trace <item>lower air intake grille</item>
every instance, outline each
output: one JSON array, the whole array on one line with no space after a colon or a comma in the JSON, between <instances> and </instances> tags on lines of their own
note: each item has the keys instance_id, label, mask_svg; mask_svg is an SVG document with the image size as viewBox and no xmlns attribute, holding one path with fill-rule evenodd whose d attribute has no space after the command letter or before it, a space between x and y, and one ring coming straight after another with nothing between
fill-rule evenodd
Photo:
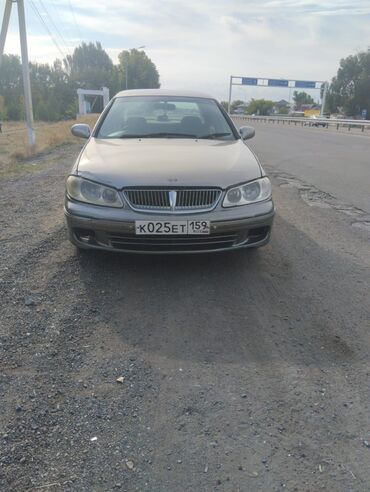
<instances>
[{"instance_id":1,"label":"lower air intake grille","mask_svg":"<svg viewBox=\"0 0 370 492\"><path fill-rule=\"evenodd\" d=\"M182 252L191 251L214 250L228 248L232 247L238 239L238 235L234 233L228 234L215 234L207 236L145 236L147 237L115 233L108 235L109 243L116 249L122 249L128 251L145 251L149 252L182 251Z\"/></svg>"}]
</instances>

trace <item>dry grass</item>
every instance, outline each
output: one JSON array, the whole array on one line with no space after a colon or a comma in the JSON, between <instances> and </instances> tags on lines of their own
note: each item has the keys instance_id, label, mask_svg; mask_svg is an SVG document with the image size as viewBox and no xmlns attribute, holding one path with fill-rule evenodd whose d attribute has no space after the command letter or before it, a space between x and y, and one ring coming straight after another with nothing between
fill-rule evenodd
<instances>
[{"instance_id":1,"label":"dry grass","mask_svg":"<svg viewBox=\"0 0 370 492\"><path fill-rule=\"evenodd\" d=\"M27 134L24 122L4 122L2 126L2 133L0 133L0 173L6 173L10 171L19 163L24 161L29 158L50 150L60 145L64 144L81 142L81 139L71 136L70 127L75 123L86 123L93 127L99 115L93 114L79 118L77 121L72 120L55 123L35 122L36 136L36 143L33 147L28 144Z\"/></svg>"}]
</instances>

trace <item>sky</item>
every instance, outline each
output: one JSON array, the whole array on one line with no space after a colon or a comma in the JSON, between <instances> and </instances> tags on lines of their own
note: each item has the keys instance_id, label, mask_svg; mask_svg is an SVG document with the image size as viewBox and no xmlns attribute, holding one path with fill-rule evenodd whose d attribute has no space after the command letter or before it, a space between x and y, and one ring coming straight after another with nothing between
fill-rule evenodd
<instances>
[{"instance_id":1,"label":"sky","mask_svg":"<svg viewBox=\"0 0 370 492\"><path fill-rule=\"evenodd\" d=\"M195 90L204 92L227 101L230 75L251 77L330 81L337 71L340 59L370 47L370 0L132 0L112 0L100 2L89 0L25 0L26 18L30 61L50 62L71 52L82 41L100 41L115 63L121 50L145 45L145 51L158 68L162 88ZM275 100L292 97L290 89L233 86L233 99L267 98ZM16 4L13 4L12 16L4 53L20 54ZM0 19L5 5L5 0L0 0ZM317 100L319 91L307 91Z\"/></svg>"}]
</instances>

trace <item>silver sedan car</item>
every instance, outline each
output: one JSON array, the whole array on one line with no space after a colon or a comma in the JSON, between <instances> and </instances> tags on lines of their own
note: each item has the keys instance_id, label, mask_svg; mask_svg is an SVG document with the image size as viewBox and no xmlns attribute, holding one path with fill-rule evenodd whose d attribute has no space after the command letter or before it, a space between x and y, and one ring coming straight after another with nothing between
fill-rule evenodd
<instances>
[{"instance_id":1,"label":"silver sedan car","mask_svg":"<svg viewBox=\"0 0 370 492\"><path fill-rule=\"evenodd\" d=\"M254 153L248 147L244 141L254 136L254 128L244 126L238 130L220 104L213 98L204 94L158 90L131 90L118 93L106 107L92 131L87 125L77 124L72 127L72 134L88 139L66 181L65 213L70 239L77 248L140 253L198 253L261 247L269 241L274 214L270 182Z\"/></svg>"}]
</instances>

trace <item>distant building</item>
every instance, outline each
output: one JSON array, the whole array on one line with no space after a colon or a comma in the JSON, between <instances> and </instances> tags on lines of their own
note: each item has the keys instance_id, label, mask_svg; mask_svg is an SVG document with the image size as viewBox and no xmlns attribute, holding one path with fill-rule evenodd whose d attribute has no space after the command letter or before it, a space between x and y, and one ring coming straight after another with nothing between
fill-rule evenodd
<instances>
[{"instance_id":1,"label":"distant building","mask_svg":"<svg viewBox=\"0 0 370 492\"><path fill-rule=\"evenodd\" d=\"M320 116L321 112L321 108L320 107L316 108L306 109L304 112L304 116L310 116L308 117L315 116Z\"/></svg>"},{"instance_id":2,"label":"distant building","mask_svg":"<svg viewBox=\"0 0 370 492\"><path fill-rule=\"evenodd\" d=\"M233 114L245 114L247 110L247 105L243 104L239 105L234 109Z\"/></svg>"},{"instance_id":3,"label":"distant building","mask_svg":"<svg viewBox=\"0 0 370 492\"><path fill-rule=\"evenodd\" d=\"M287 101L283 99L281 100L276 102L273 107L272 109L272 113L274 114L285 113L285 114L289 112L290 108L290 103Z\"/></svg>"},{"instance_id":4,"label":"distant building","mask_svg":"<svg viewBox=\"0 0 370 492\"><path fill-rule=\"evenodd\" d=\"M317 104L304 104L300 106L300 110L304 112L304 116L319 116L321 112L321 106Z\"/></svg>"},{"instance_id":5,"label":"distant building","mask_svg":"<svg viewBox=\"0 0 370 492\"><path fill-rule=\"evenodd\" d=\"M283 99L275 103L275 106L279 108L284 107L288 107L288 108L290 107L290 103L287 101Z\"/></svg>"}]
</instances>

